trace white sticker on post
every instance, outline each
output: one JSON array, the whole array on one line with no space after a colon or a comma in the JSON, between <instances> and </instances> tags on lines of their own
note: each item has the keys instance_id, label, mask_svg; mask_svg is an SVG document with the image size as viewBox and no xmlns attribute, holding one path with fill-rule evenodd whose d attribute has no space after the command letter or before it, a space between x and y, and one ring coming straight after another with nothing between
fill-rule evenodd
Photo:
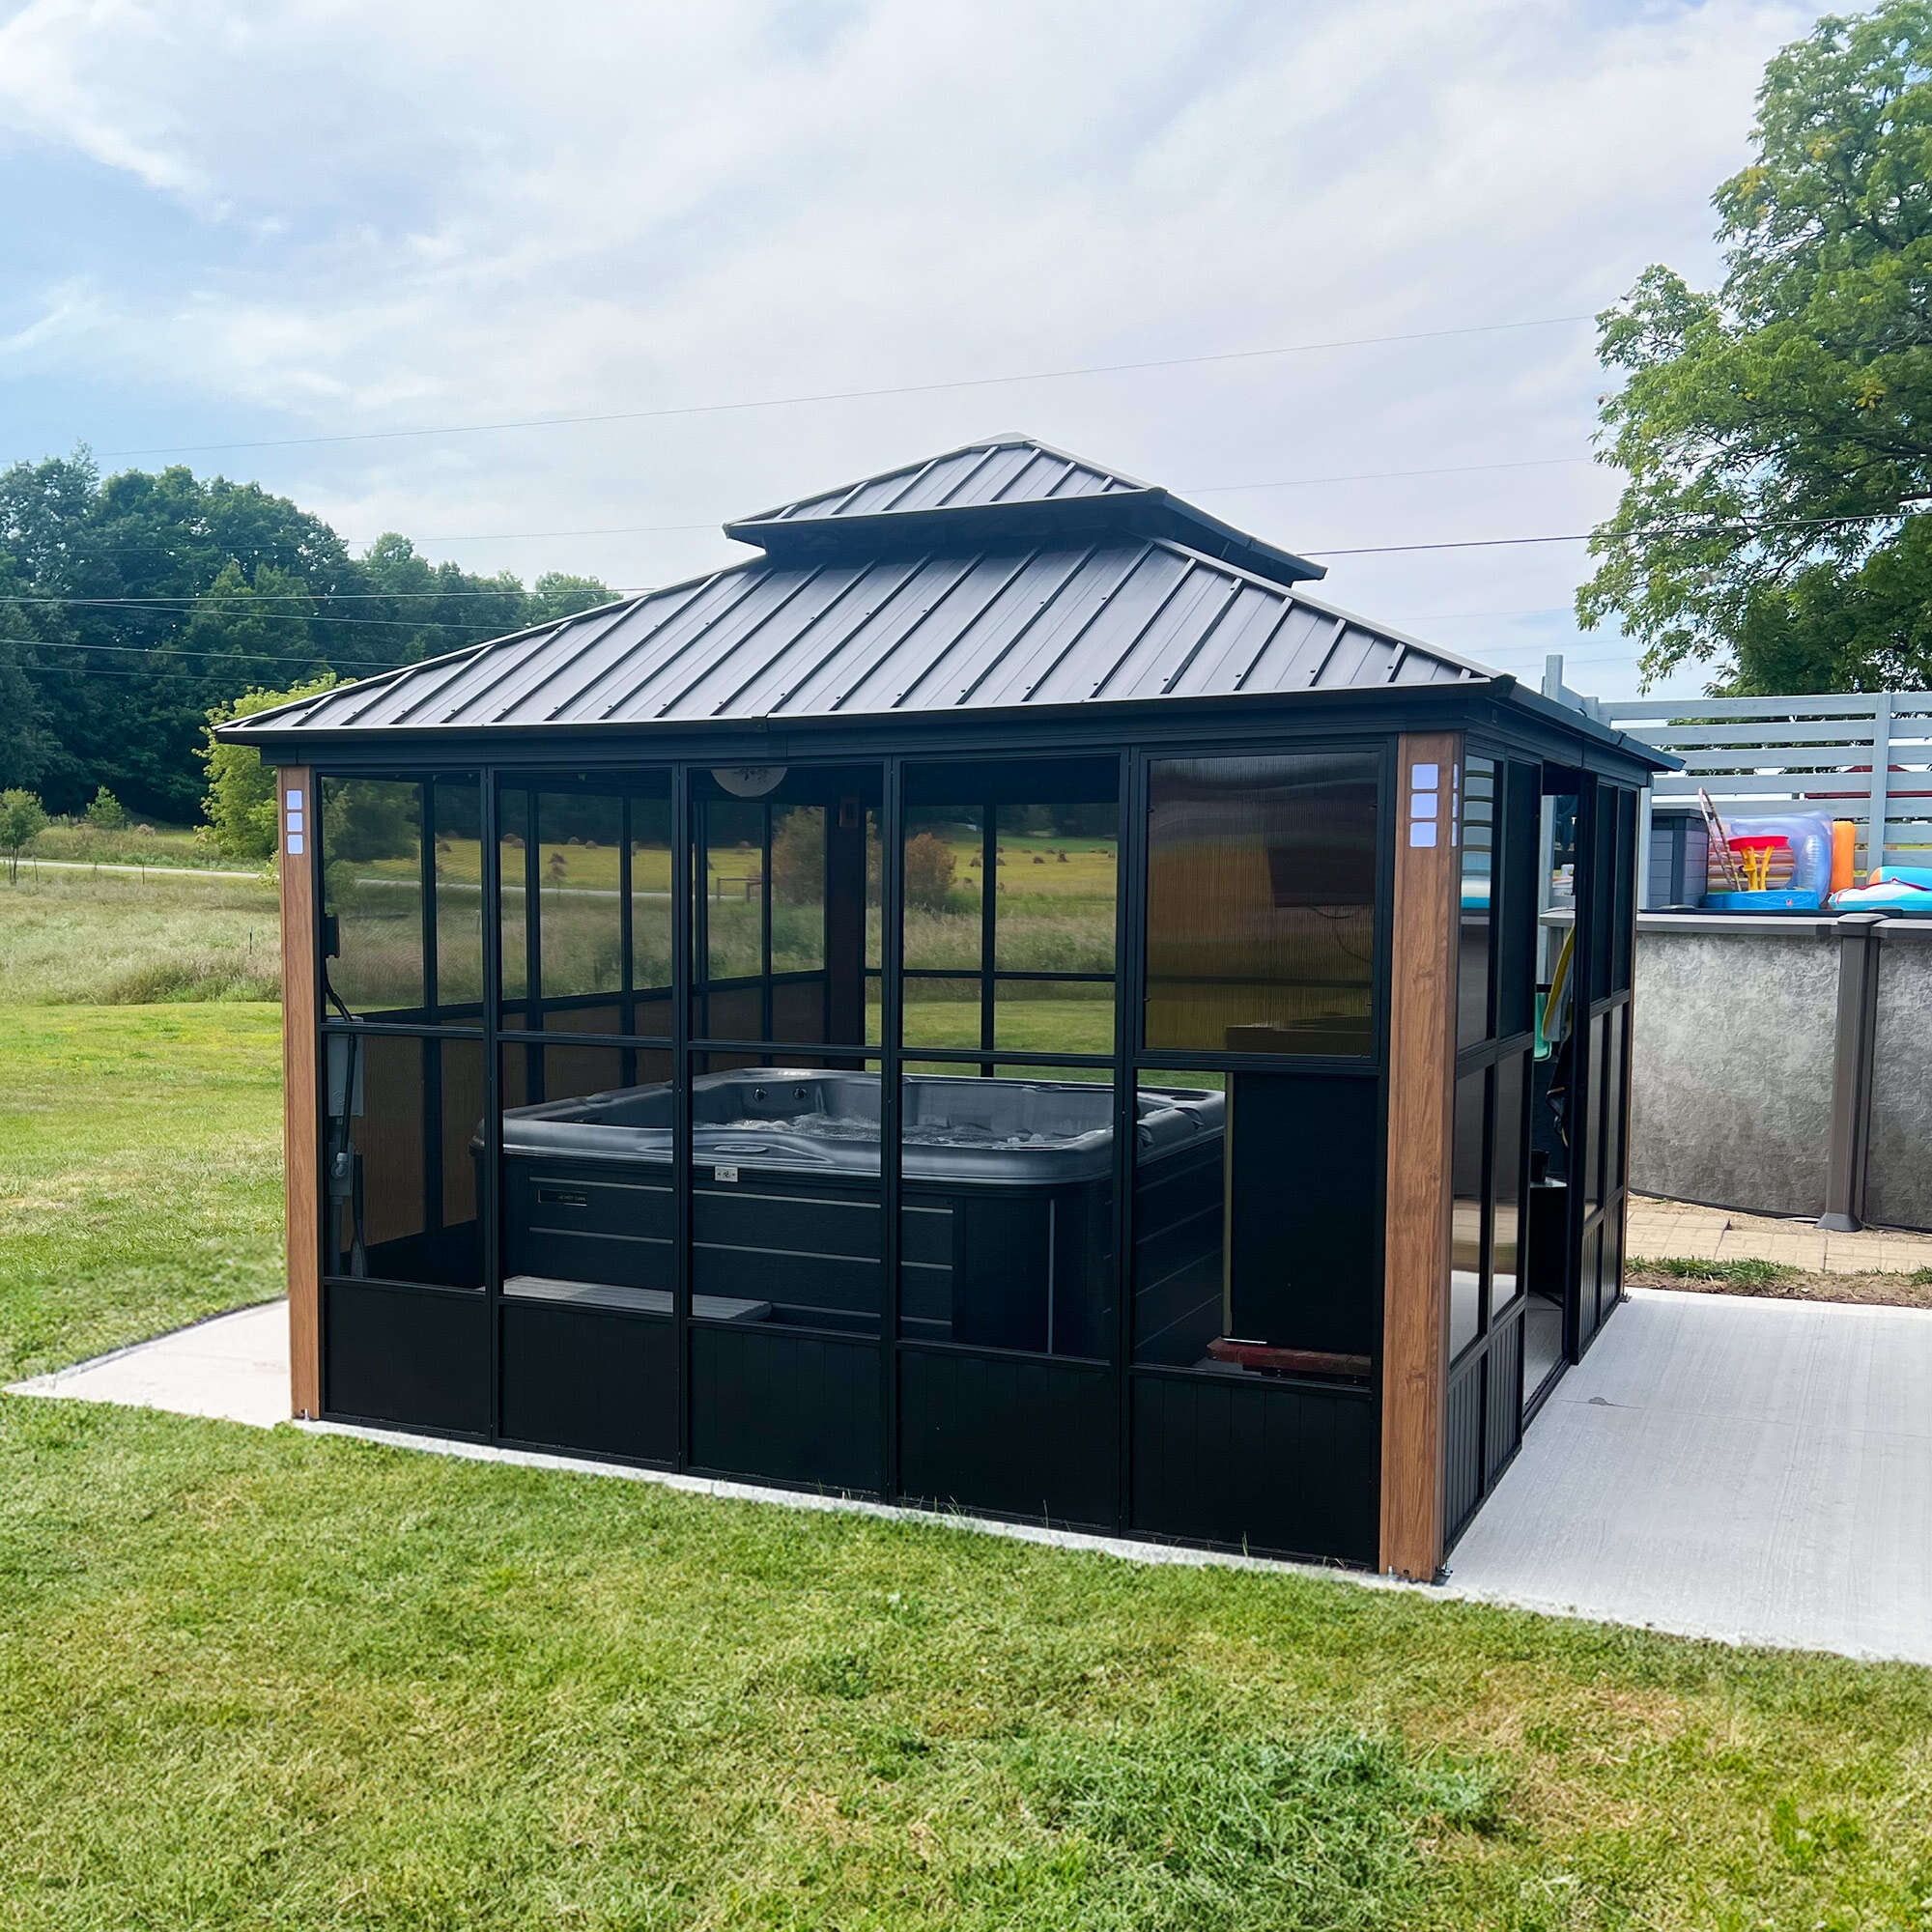
<instances>
[{"instance_id":1,"label":"white sticker on post","mask_svg":"<svg viewBox=\"0 0 1932 1932\"><path fill-rule=\"evenodd\" d=\"M298 831L288 835L285 844L285 851L290 856L298 856L302 854L304 847L303 835Z\"/></svg>"},{"instance_id":2,"label":"white sticker on post","mask_svg":"<svg viewBox=\"0 0 1932 1932\"><path fill-rule=\"evenodd\" d=\"M1409 843L1411 847L1435 847L1437 843L1437 827L1433 821L1413 821L1409 827Z\"/></svg>"},{"instance_id":3,"label":"white sticker on post","mask_svg":"<svg viewBox=\"0 0 1932 1932\"><path fill-rule=\"evenodd\" d=\"M285 804L290 810L298 811L302 809L304 801L302 789L298 788L290 788L285 795Z\"/></svg>"},{"instance_id":4,"label":"white sticker on post","mask_svg":"<svg viewBox=\"0 0 1932 1932\"><path fill-rule=\"evenodd\" d=\"M292 809L287 812L286 828L290 833L298 834L304 829L302 811L298 809Z\"/></svg>"},{"instance_id":5,"label":"white sticker on post","mask_svg":"<svg viewBox=\"0 0 1932 1932\"><path fill-rule=\"evenodd\" d=\"M1412 790L1433 791L1439 787L1439 766L1435 763L1416 763L1410 767L1410 784Z\"/></svg>"},{"instance_id":6,"label":"white sticker on post","mask_svg":"<svg viewBox=\"0 0 1932 1932\"><path fill-rule=\"evenodd\" d=\"M1432 792L1412 794L1410 805L1410 816L1416 820L1433 820L1437 817L1438 804L1438 794Z\"/></svg>"}]
</instances>

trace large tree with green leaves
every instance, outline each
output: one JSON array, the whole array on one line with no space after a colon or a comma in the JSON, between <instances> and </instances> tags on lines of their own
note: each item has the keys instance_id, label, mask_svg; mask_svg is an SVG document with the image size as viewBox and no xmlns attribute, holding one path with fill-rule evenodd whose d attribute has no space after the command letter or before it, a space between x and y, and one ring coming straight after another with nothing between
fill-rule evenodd
<instances>
[{"instance_id":1,"label":"large tree with green leaves","mask_svg":"<svg viewBox=\"0 0 1932 1932\"><path fill-rule=\"evenodd\" d=\"M1650 267L1622 302L1600 318L1602 359L1626 380L1603 405L1602 455L1630 476L1615 515L1592 535L1597 573L1577 593L1578 617L1587 628L1612 617L1643 643L1646 679L1696 661L1712 666L1713 689L1747 694L1920 686L1932 681L1932 516L1910 506L1932 496L1932 0L1895 0L1863 16L1827 19L1770 62L1759 95L1752 161L1715 195L1726 272L1717 292L1697 292L1669 268Z\"/></svg>"}]
</instances>

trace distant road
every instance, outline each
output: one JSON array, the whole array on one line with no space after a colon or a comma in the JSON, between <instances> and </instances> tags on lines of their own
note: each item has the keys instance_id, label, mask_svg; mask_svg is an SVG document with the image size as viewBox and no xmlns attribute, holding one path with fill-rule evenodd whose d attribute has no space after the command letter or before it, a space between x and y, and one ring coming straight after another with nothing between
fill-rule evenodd
<instances>
[{"instance_id":1,"label":"distant road","mask_svg":"<svg viewBox=\"0 0 1932 1932\"><path fill-rule=\"evenodd\" d=\"M82 861L60 861L27 854L22 857L22 864L38 867L132 874L153 874L236 880L261 881L264 875L259 871L245 871L153 865L112 864Z\"/></svg>"}]
</instances>

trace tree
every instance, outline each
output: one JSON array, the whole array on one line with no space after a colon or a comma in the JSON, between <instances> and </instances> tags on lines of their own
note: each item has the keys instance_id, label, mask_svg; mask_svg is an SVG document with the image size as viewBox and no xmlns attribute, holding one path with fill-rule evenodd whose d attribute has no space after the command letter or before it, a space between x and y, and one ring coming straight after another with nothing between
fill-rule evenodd
<instances>
[{"instance_id":1,"label":"tree","mask_svg":"<svg viewBox=\"0 0 1932 1932\"><path fill-rule=\"evenodd\" d=\"M1649 267L1621 304L1600 317L1600 355L1626 380L1602 405L1601 456L1630 474L1616 513L1592 535L1596 573L1577 594L1577 616L1587 629L1613 615L1643 644L1646 681L1694 660L1714 666L1714 688L1740 693L1874 689L1932 680L1932 526L1906 506L1932 494L1932 0L1893 0L1862 17L1828 19L1771 60L1759 93L1752 161L1715 194L1726 272L1716 294L1695 292L1669 268Z\"/></svg>"},{"instance_id":2,"label":"tree","mask_svg":"<svg viewBox=\"0 0 1932 1932\"><path fill-rule=\"evenodd\" d=\"M95 830L113 831L124 829L128 822L127 810L105 784L99 786L94 798L84 810L84 821Z\"/></svg>"},{"instance_id":3,"label":"tree","mask_svg":"<svg viewBox=\"0 0 1932 1932\"><path fill-rule=\"evenodd\" d=\"M954 878L955 857L948 844L930 831L922 831L905 842L903 861L903 882L906 906L920 911L940 912L947 909Z\"/></svg>"},{"instance_id":4,"label":"tree","mask_svg":"<svg viewBox=\"0 0 1932 1932\"><path fill-rule=\"evenodd\" d=\"M39 796L23 788L12 788L0 793L0 853L4 853L8 862L10 882L17 883L19 861L25 849L48 826L47 814Z\"/></svg>"},{"instance_id":5,"label":"tree","mask_svg":"<svg viewBox=\"0 0 1932 1932\"><path fill-rule=\"evenodd\" d=\"M554 621L613 601L613 592L597 578L558 572L547 572L537 578L529 593L523 620L526 626Z\"/></svg>"},{"instance_id":6,"label":"tree","mask_svg":"<svg viewBox=\"0 0 1932 1932\"><path fill-rule=\"evenodd\" d=\"M214 735L217 725L331 689L339 681L332 672L285 691L254 690L210 710L200 756L208 777L202 810L220 853L237 859L267 861L277 851L279 820L273 777L255 747L223 742Z\"/></svg>"}]
</instances>

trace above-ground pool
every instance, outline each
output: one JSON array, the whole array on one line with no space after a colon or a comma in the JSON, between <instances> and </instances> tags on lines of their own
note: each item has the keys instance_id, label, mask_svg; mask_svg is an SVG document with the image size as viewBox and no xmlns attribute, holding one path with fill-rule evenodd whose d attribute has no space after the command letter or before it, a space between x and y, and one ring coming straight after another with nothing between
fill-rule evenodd
<instances>
[{"instance_id":1,"label":"above-ground pool","mask_svg":"<svg viewBox=\"0 0 1932 1932\"><path fill-rule=\"evenodd\" d=\"M1114 1275L1113 1088L1110 1084L922 1074L904 1077L901 1127L901 1332L929 1339L1096 1358L1108 1352ZM700 1321L763 1321L874 1334L882 1309L880 1076L871 1072L753 1067L703 1075L692 1083L693 1316ZM503 1123L506 1294L668 1314L672 1277L671 1089L660 1083L507 1110ZM1142 1089L1138 1095L1138 1167L1171 1160L1219 1177L1224 1100L1218 1091Z\"/></svg>"}]
</instances>

